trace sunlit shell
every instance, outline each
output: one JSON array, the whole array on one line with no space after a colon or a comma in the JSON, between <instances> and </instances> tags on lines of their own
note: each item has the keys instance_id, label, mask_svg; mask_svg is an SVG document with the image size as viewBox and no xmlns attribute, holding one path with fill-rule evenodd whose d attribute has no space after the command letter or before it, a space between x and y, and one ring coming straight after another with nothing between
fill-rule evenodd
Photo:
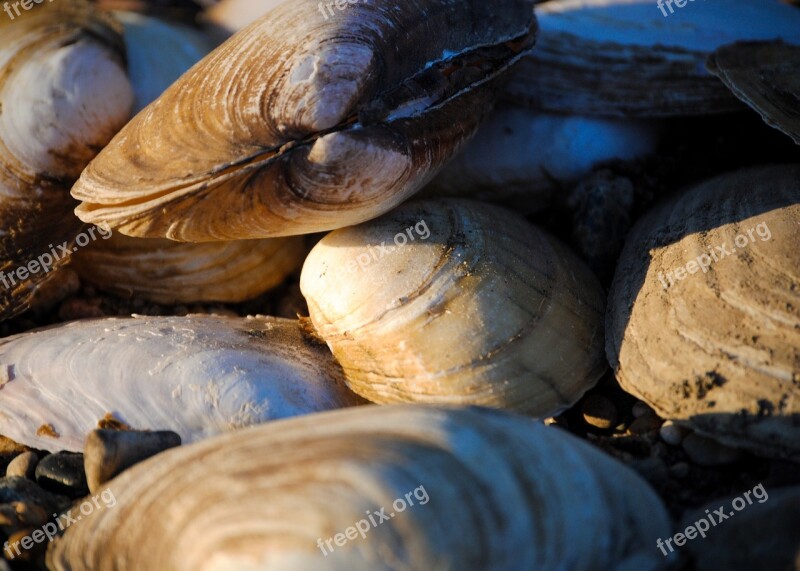
<instances>
[{"instance_id":1,"label":"sunlit shell","mask_svg":"<svg viewBox=\"0 0 800 571\"><path fill-rule=\"evenodd\" d=\"M717 113L741 109L741 105L721 83L703 68L707 57L719 47L741 40L785 40L800 44L800 11L779 0L760 0L690 1L681 8L672 2L649 0L553 0L536 7L542 31L535 51L517 67L507 91L510 100L547 110L590 115L647 117Z\"/></svg>"},{"instance_id":2,"label":"sunlit shell","mask_svg":"<svg viewBox=\"0 0 800 571\"><path fill-rule=\"evenodd\" d=\"M762 167L725 175L693 188L653 210L636 224L628 237L611 290L606 334L608 355L623 388L647 402L663 417L684 422L724 442L749 449L758 454L800 459L800 248L800 166Z\"/></svg>"},{"instance_id":3,"label":"sunlit shell","mask_svg":"<svg viewBox=\"0 0 800 571\"><path fill-rule=\"evenodd\" d=\"M168 238L183 241L213 241L294 235L329 230L368 220L386 212L420 189L472 134L492 104L498 76L532 48L535 26L531 3L526 0L500 0L493 3L421 1L409 4L380 0L350 4L328 17L320 12L317 0L286 2L230 39L198 64L126 126L85 172L71 193L84 203L75 211L85 222L106 223L127 235Z\"/></svg>"},{"instance_id":4,"label":"sunlit shell","mask_svg":"<svg viewBox=\"0 0 800 571\"><path fill-rule=\"evenodd\" d=\"M312 322L345 371L348 386L369 400L379 403L473 404L512 409L545 417L570 407L608 368L603 352L603 318L605 294L595 277L565 245L508 210L482 203L454 199L411 202L377 220L329 234L312 250L303 268L300 287L309 305Z\"/></svg>"},{"instance_id":5,"label":"sunlit shell","mask_svg":"<svg viewBox=\"0 0 800 571\"><path fill-rule=\"evenodd\" d=\"M226 318L212 316L144 317L77 322L5 339L0 342L0 434L37 449L82 451L85 435L109 414L132 428L147 430L171 430L177 432L185 443L274 419L357 404L361 401L344 387L341 372L326 349L306 340L297 322L270 318Z\"/></svg>"},{"instance_id":6,"label":"sunlit shell","mask_svg":"<svg viewBox=\"0 0 800 571\"><path fill-rule=\"evenodd\" d=\"M0 21L0 186L0 319L8 318L25 310L36 287L52 276L52 272L68 260L72 241L81 229L80 221L71 213L76 203L69 195L69 188L84 167L128 119L133 97L125 72L122 41L115 22L96 13L82 0L43 4L12 18L3 13Z\"/></svg>"},{"instance_id":7,"label":"sunlit shell","mask_svg":"<svg viewBox=\"0 0 800 571\"><path fill-rule=\"evenodd\" d=\"M307 250L301 237L188 244L162 239L132 238L114 233L108 240L100 240L74 254L73 265L83 280L125 297L139 297L163 304L188 303L205 301L240 302L253 298L279 285L293 272L301 267Z\"/></svg>"},{"instance_id":8,"label":"sunlit shell","mask_svg":"<svg viewBox=\"0 0 800 571\"><path fill-rule=\"evenodd\" d=\"M369 406L283 421L166 452L134 467L107 484L116 501L112 507L102 504L50 547L47 568L70 571L144 569L171 571L247 570L252 571L509 571L532 570L563 571L658 571L675 561L655 549L656 538L671 536L671 522L659 498L636 473L568 434L515 416L474 409L450 410L402 406L384 407ZM358 524L366 531L336 545L333 538ZM331 540L332 553L324 544Z\"/></svg>"}]
</instances>

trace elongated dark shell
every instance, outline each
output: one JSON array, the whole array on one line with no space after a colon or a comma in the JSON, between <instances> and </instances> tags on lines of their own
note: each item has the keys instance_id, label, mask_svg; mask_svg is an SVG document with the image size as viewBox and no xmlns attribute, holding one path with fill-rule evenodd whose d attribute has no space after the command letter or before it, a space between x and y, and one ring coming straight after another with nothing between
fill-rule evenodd
<instances>
[{"instance_id":1,"label":"elongated dark shell","mask_svg":"<svg viewBox=\"0 0 800 571\"><path fill-rule=\"evenodd\" d=\"M208 241L296 235L343 227L381 215L418 190L474 131L493 101L495 78L533 46L535 23L530 1L502 0L490 3L459 0L370 1L354 3L328 16L316 0L286 2L226 42L197 65L124 128L114 140L86 170L71 192L84 203L75 212L85 221L105 222L125 234L144 237L166 237L181 241Z\"/></svg>"},{"instance_id":2,"label":"elongated dark shell","mask_svg":"<svg viewBox=\"0 0 800 571\"><path fill-rule=\"evenodd\" d=\"M102 504L54 544L48 554L48 568L60 571L131 570L194 571L660 571L673 561L654 548L656 539L671 534L670 520L659 498L636 473L569 434L516 416L475 409L458 410L403 406L368 406L277 422L166 452L134 467L107 484L115 500L114 506ZM343 544L333 545L332 538L359 524L365 531Z\"/></svg>"},{"instance_id":3,"label":"elongated dark shell","mask_svg":"<svg viewBox=\"0 0 800 571\"><path fill-rule=\"evenodd\" d=\"M800 44L800 12L779 0L691 0L682 8L664 1L661 10L655 0L551 0L536 8L542 30L536 49L518 65L507 88L507 97L518 104L524 103L543 110L582 115L653 117L718 113L742 109L742 105L703 67L707 58L717 48L737 41L782 39Z\"/></svg>"},{"instance_id":4,"label":"elongated dark shell","mask_svg":"<svg viewBox=\"0 0 800 571\"><path fill-rule=\"evenodd\" d=\"M0 13L0 186L0 319L11 317L25 310L36 287L49 279L58 268L68 261L72 242L82 225L72 212L76 204L69 194L69 189L84 167L111 138L129 117L133 96L124 68L124 53L120 31L113 21L96 13L82 0L39 5L12 18Z\"/></svg>"},{"instance_id":5,"label":"elongated dark shell","mask_svg":"<svg viewBox=\"0 0 800 571\"><path fill-rule=\"evenodd\" d=\"M606 335L608 356L622 386L652 406L662 417L681 421L724 442L749 449L758 454L800 459L800 247L800 166L779 166L730 173L693 188L657 208L640 220L629 234L610 293Z\"/></svg>"},{"instance_id":6,"label":"elongated dark shell","mask_svg":"<svg viewBox=\"0 0 800 571\"><path fill-rule=\"evenodd\" d=\"M719 49L710 57L707 66L709 71L721 79L739 99L758 112L767 124L785 133L800 146L800 46L787 44L780 42L754 42L729 45Z\"/></svg>"}]
</instances>

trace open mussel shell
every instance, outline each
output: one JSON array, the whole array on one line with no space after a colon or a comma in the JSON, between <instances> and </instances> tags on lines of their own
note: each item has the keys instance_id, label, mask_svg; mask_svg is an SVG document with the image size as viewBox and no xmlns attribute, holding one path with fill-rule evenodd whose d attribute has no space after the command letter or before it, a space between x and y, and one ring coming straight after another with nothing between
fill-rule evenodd
<instances>
[{"instance_id":1,"label":"open mussel shell","mask_svg":"<svg viewBox=\"0 0 800 571\"><path fill-rule=\"evenodd\" d=\"M688 423L696 429L726 443L752 450L755 454L800 459L800 259L800 166L773 166L731 173L697 186L655 208L635 225L628 238L616 273L609 300L606 338L608 355L623 388L649 403L662 417Z\"/></svg>"},{"instance_id":2,"label":"open mussel shell","mask_svg":"<svg viewBox=\"0 0 800 571\"><path fill-rule=\"evenodd\" d=\"M554 192L587 176L598 164L612 160L630 160L655 152L659 133L658 124L650 121L620 120L542 113L523 107L505 106L494 112L464 149L441 171L424 192L426 196L450 196L474 198L505 205L519 212L532 213L547 207Z\"/></svg>"},{"instance_id":3,"label":"open mussel shell","mask_svg":"<svg viewBox=\"0 0 800 571\"><path fill-rule=\"evenodd\" d=\"M800 146L800 52L800 46L777 42L743 42L722 47L711 55L707 64L709 71L721 79L724 83L738 98L760 114L766 123L790 136Z\"/></svg>"},{"instance_id":4,"label":"open mussel shell","mask_svg":"<svg viewBox=\"0 0 800 571\"><path fill-rule=\"evenodd\" d=\"M76 204L69 194L69 189L84 167L128 119L133 97L125 72L122 39L117 26L111 19L97 14L83 1L42 4L11 18L3 14L0 21L0 210L0 319L11 317L25 310L36 287L46 281L68 260L72 241L81 229L81 222L71 213Z\"/></svg>"},{"instance_id":5,"label":"open mussel shell","mask_svg":"<svg viewBox=\"0 0 800 571\"><path fill-rule=\"evenodd\" d=\"M779 0L729 0L724 2L704 1L689 2L682 9L672 3L653 0L553 0L536 7L541 30L536 49L516 68L507 90L507 97L517 103L526 103L539 109L585 115L654 117L658 116L695 115L740 110L742 105L704 66L707 57L721 46L743 40L785 40L800 44L800 11Z\"/></svg>"},{"instance_id":6,"label":"open mussel shell","mask_svg":"<svg viewBox=\"0 0 800 571\"><path fill-rule=\"evenodd\" d=\"M84 203L75 211L84 221L106 222L124 234L143 237L165 237L180 241L214 241L295 235L339 228L367 220L388 211L422 187L473 132L492 104L497 77L533 47L535 24L531 3L525 0L503 0L489 4L466 1L359 2L323 15L316 0L286 2L230 39L204 59L129 123L83 174L71 193Z\"/></svg>"},{"instance_id":7,"label":"open mussel shell","mask_svg":"<svg viewBox=\"0 0 800 571\"><path fill-rule=\"evenodd\" d=\"M235 303L254 298L279 285L293 272L301 267L307 250L301 237L190 244L161 239L133 238L114 233L106 240L100 240L74 254L72 266L83 280L124 297L139 297L162 304L205 302L224 302Z\"/></svg>"},{"instance_id":8,"label":"open mussel shell","mask_svg":"<svg viewBox=\"0 0 800 571\"><path fill-rule=\"evenodd\" d=\"M654 549L655 539L671 535L670 520L659 498L638 475L585 443L561 431L519 417L478 409L443 409L403 406L381 407L369 406L278 422L166 452L132 468L107 484L117 500L113 508L102 506L69 530L48 552L48 567L55 570L134 569L191 570L372 571L409 570L574 571L663 569L670 560ZM365 531L335 545L331 539L358 525Z\"/></svg>"},{"instance_id":9,"label":"open mussel shell","mask_svg":"<svg viewBox=\"0 0 800 571\"><path fill-rule=\"evenodd\" d=\"M300 286L307 300L313 325L343 367L349 387L375 403L477 404L547 417L569 407L596 383L608 366L603 353L604 291L594 276L565 245L508 210L478 202L452 199L411 202L376 220L329 234L312 250L303 267Z\"/></svg>"},{"instance_id":10,"label":"open mussel shell","mask_svg":"<svg viewBox=\"0 0 800 571\"><path fill-rule=\"evenodd\" d=\"M116 318L76 322L5 339L0 344L0 434L22 444L45 450L82 450L86 435L110 414L116 420L138 430L171 430L179 434L185 443L275 419L358 404L362 401L345 388L340 370L325 347L307 340L298 322L271 318L227 318L212 316Z\"/></svg>"}]
</instances>

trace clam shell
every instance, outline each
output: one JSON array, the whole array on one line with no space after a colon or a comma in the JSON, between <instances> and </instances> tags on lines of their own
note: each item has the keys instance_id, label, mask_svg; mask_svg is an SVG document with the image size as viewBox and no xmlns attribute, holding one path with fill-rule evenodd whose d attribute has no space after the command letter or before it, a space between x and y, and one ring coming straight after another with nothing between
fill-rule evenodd
<instances>
[{"instance_id":1,"label":"clam shell","mask_svg":"<svg viewBox=\"0 0 800 571\"><path fill-rule=\"evenodd\" d=\"M306 341L297 322L271 318L225 318L213 316L193 316L182 318L143 317L76 322L37 332L18 335L0 342L0 434L20 443L42 450L82 450L85 437L108 414L132 428L146 430L171 430L178 433L185 443L274 419L357 404L362 402L344 387L340 371L325 348Z\"/></svg>"},{"instance_id":2,"label":"clam shell","mask_svg":"<svg viewBox=\"0 0 800 571\"><path fill-rule=\"evenodd\" d=\"M127 471L107 484L116 501L114 507L101 506L51 546L47 568L70 571L139 569L188 570L374 571L405 570L577 571L663 569L668 561L654 548L655 538L670 536L670 521L661 502L639 475L568 434L521 418L478 409L456 410L397 406L369 407L319 414L275 423L166 452ZM367 532L324 556L317 545L365 520ZM382 510L388 520L371 527L367 517Z\"/></svg>"},{"instance_id":3,"label":"clam shell","mask_svg":"<svg viewBox=\"0 0 800 571\"><path fill-rule=\"evenodd\" d=\"M476 404L548 416L570 407L608 369L603 353L603 318L605 294L595 277L566 246L508 210L482 203L453 199L412 202L377 220L329 234L312 250L303 268L300 285L309 306L312 322L345 371L348 384L355 392L376 403Z\"/></svg>"},{"instance_id":4,"label":"clam shell","mask_svg":"<svg viewBox=\"0 0 800 571\"><path fill-rule=\"evenodd\" d=\"M525 0L504 0L492 3L422 0L407 4L380 0L350 4L326 18L316 0L298 0L281 5L216 49L127 125L84 172L71 193L84 203L75 211L84 221L105 222L128 236L165 237L180 241L214 241L295 235L330 230L368 220L386 212L420 189L473 132L493 102L496 78L533 46L535 25L531 4Z\"/></svg>"},{"instance_id":5,"label":"clam shell","mask_svg":"<svg viewBox=\"0 0 800 571\"><path fill-rule=\"evenodd\" d=\"M739 0L691 2L664 15L654 0L553 0L536 7L541 30L536 50L522 61L515 71L506 92L510 100L545 110L585 115L652 117L717 113L739 110L742 106L718 80L703 68L707 57L719 47L741 40L784 40L800 44L800 12L779 0Z\"/></svg>"},{"instance_id":6,"label":"clam shell","mask_svg":"<svg viewBox=\"0 0 800 571\"><path fill-rule=\"evenodd\" d=\"M41 5L12 19L5 14L0 19L0 156L0 293L0 319L11 317L25 310L36 287L49 279L53 271L67 262L70 245L82 226L71 212L75 205L68 190L83 168L128 118L132 100L131 87L125 75L122 41L114 22L96 13L83 1ZM42 269L48 258L52 259L47 271Z\"/></svg>"},{"instance_id":7,"label":"clam shell","mask_svg":"<svg viewBox=\"0 0 800 571\"><path fill-rule=\"evenodd\" d=\"M725 84L738 98L760 114L766 123L790 136L796 144L800 144L800 114L797 109L800 104L800 46L786 44L781 42L773 43L752 42L754 43L739 43L722 47L711 55L707 64L709 71L721 79Z\"/></svg>"},{"instance_id":8,"label":"clam shell","mask_svg":"<svg viewBox=\"0 0 800 571\"><path fill-rule=\"evenodd\" d=\"M529 214L546 208L554 192L587 176L600 163L614 159L630 160L655 152L659 131L657 122L621 120L549 114L519 107L505 107L495 111L461 153L440 172L425 192L426 196L461 196L499 203Z\"/></svg>"},{"instance_id":9,"label":"clam shell","mask_svg":"<svg viewBox=\"0 0 800 571\"><path fill-rule=\"evenodd\" d=\"M179 243L164 239L150 239L132 238L114 233L108 240L99 240L74 255L73 266L82 279L121 296L129 297L138 296L164 305L210 301L238 303L253 298L279 285L293 272L301 267L307 250L301 237L194 244Z\"/></svg>"},{"instance_id":10,"label":"clam shell","mask_svg":"<svg viewBox=\"0 0 800 571\"><path fill-rule=\"evenodd\" d=\"M123 24L126 49L128 74L133 85L135 96L134 112L137 113L157 98L174 82L213 49L213 43L206 35L190 27L131 12L118 11L113 14Z\"/></svg>"},{"instance_id":11,"label":"clam shell","mask_svg":"<svg viewBox=\"0 0 800 571\"><path fill-rule=\"evenodd\" d=\"M681 421L722 442L752 450L757 454L800 459L800 291L797 284L800 273L800 251L797 247L800 225L800 165L759 168L728 174L692 188L650 212L633 227L619 262L609 300L606 337L608 357L623 388L650 404L661 417Z\"/></svg>"}]
</instances>

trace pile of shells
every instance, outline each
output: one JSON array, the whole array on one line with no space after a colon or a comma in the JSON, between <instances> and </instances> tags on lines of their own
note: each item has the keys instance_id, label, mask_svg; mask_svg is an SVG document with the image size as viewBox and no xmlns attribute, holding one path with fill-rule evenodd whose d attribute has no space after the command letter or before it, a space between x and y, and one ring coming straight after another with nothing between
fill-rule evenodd
<instances>
[{"instance_id":1,"label":"pile of shells","mask_svg":"<svg viewBox=\"0 0 800 571\"><path fill-rule=\"evenodd\" d=\"M800 63L800 7L778 0L707 2L639 0L247 0L74 0L9 4L0 18L0 472L0 570L274 570L667 571L800 569L796 516L800 481Z\"/></svg>"}]
</instances>

